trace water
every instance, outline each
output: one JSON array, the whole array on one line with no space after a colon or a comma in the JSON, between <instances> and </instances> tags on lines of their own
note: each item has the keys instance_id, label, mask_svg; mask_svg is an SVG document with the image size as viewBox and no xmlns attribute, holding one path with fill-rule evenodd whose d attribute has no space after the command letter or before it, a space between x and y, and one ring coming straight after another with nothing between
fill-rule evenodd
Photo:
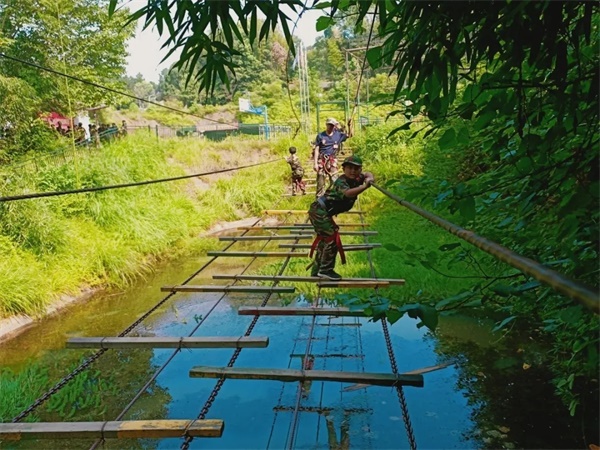
<instances>
[{"instance_id":1,"label":"water","mask_svg":"<svg viewBox=\"0 0 600 450\"><path fill-rule=\"evenodd\" d=\"M552 394L545 369L532 364L532 369L522 370L522 362L539 350L533 342L518 342L521 353L515 353L514 343L491 331L491 321L459 316L442 317L436 335L416 327L416 322L406 317L389 327L398 369L405 372L450 361L453 365L424 375L424 388L407 387L403 389L417 446L422 449L507 448L582 448L581 427L569 418ZM192 440L190 448L217 449L326 449L349 443L351 448L365 449L409 448L404 419L396 389L376 386L348 391L349 384L314 382L299 389L298 383L257 380L226 380L205 417L225 420L225 430L221 438ZM215 386L217 380L188 377L193 366L227 366L234 350L183 350L173 355L173 350L110 350L93 365L76 387L63 389L66 406L56 399L46 403L39 413L42 420L62 420L71 413L69 420L114 420L149 377L171 357L170 362L142 396L126 414L123 419L196 419ZM70 336L115 336L165 296L159 286L179 283L206 261L206 257L169 263L149 279L121 293L103 293L82 304L75 304L58 316L51 317L0 348L2 366L23 372L36 360L46 367L52 384L65 375L90 351L64 350L64 343ZM310 351L316 370L371 372L390 372L390 362L380 324L363 319L318 317L313 324L310 317L260 317L252 335L270 337L268 348L242 350L234 367L289 368L300 370L311 330L314 338ZM237 315L237 307L259 305L264 297L248 294L229 295L192 293L175 295L131 333L136 336L188 336L201 320L206 318L194 336L239 336L245 333L253 317ZM104 448L179 448L183 439L106 441ZM4 443L1 448L89 448L93 440ZM213 284L212 273L241 273L247 261L232 258L227 265L213 264L191 284ZM268 305L277 307L290 298L273 296ZM300 412L295 419L294 408L300 398ZM297 304L306 306L299 297Z\"/></svg>"}]
</instances>

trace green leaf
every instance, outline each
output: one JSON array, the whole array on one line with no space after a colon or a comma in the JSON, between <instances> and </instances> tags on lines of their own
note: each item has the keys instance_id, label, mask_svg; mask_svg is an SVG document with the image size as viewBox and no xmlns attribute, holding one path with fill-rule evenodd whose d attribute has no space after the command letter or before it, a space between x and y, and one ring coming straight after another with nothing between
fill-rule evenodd
<instances>
[{"instance_id":1,"label":"green leaf","mask_svg":"<svg viewBox=\"0 0 600 450\"><path fill-rule=\"evenodd\" d=\"M470 221L475 219L476 213L476 208L475 201L474 197L470 196L459 201L458 205L461 216Z\"/></svg>"},{"instance_id":2,"label":"green leaf","mask_svg":"<svg viewBox=\"0 0 600 450\"><path fill-rule=\"evenodd\" d=\"M322 16L317 19L316 26L316 31L318 32L323 31L332 26L334 22L332 18L328 16Z\"/></svg>"},{"instance_id":3,"label":"green leaf","mask_svg":"<svg viewBox=\"0 0 600 450\"><path fill-rule=\"evenodd\" d=\"M404 314L396 309L391 308L393 309L389 309L386 313L386 316L390 324L393 324L399 320Z\"/></svg>"},{"instance_id":4,"label":"green leaf","mask_svg":"<svg viewBox=\"0 0 600 450\"><path fill-rule=\"evenodd\" d=\"M511 322L515 319L516 319L516 316L509 316L503 320L493 328L492 332L498 331L505 327L505 326Z\"/></svg>"},{"instance_id":5,"label":"green leaf","mask_svg":"<svg viewBox=\"0 0 600 450\"><path fill-rule=\"evenodd\" d=\"M451 128L446 131L438 141L439 148L443 150L453 148L456 144L456 131L452 128Z\"/></svg>"},{"instance_id":6,"label":"green leaf","mask_svg":"<svg viewBox=\"0 0 600 450\"><path fill-rule=\"evenodd\" d=\"M394 244L388 243L384 244L383 247L387 250L394 252L402 251L403 249Z\"/></svg>"}]
</instances>

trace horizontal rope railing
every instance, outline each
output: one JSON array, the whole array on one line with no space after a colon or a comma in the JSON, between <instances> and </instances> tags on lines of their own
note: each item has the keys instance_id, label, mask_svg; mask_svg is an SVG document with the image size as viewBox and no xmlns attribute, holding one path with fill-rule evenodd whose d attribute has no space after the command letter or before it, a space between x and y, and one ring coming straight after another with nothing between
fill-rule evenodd
<instances>
[{"instance_id":1,"label":"horizontal rope railing","mask_svg":"<svg viewBox=\"0 0 600 450\"><path fill-rule=\"evenodd\" d=\"M600 314L600 302L598 293L588 286L578 283L555 271L531 259L524 257L509 249L445 220L436 215L424 210L377 185L371 184L385 195L407 208L462 239L493 256L554 289L554 290L571 298L597 314Z\"/></svg>"},{"instance_id":2,"label":"horizontal rope railing","mask_svg":"<svg viewBox=\"0 0 600 450\"><path fill-rule=\"evenodd\" d=\"M25 194L13 196L0 197L0 202L8 202L12 201L57 196L82 193L99 191L137 186L146 185L179 180L233 171L281 161L278 159L268 161L232 168L216 170L216 171L181 176L155 180L150 180L138 182L105 186L85 188L66 191L58 191L41 193Z\"/></svg>"}]
</instances>

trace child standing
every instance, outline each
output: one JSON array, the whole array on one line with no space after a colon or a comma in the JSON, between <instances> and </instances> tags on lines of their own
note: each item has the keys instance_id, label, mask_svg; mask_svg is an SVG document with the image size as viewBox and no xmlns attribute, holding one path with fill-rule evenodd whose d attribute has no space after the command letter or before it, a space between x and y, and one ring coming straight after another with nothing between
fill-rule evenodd
<instances>
[{"instance_id":1,"label":"child standing","mask_svg":"<svg viewBox=\"0 0 600 450\"><path fill-rule=\"evenodd\" d=\"M362 172L362 161L360 157L353 155L345 159L342 165L344 173L332 183L323 196L319 197L311 204L308 214L317 236L312 245L310 253L311 258L316 247L316 256L312 267L311 276L317 276L334 280L340 280L341 276L334 271L338 250L343 264L345 264L345 258L338 231L339 227L335 223L332 216L348 211L352 208L357 196L369 188L374 181L374 175L369 172Z\"/></svg>"},{"instance_id":2,"label":"child standing","mask_svg":"<svg viewBox=\"0 0 600 450\"><path fill-rule=\"evenodd\" d=\"M289 148L290 156L286 160L289 165L290 165L292 173L291 177L292 183L292 195L295 196L298 191L302 191L302 195L306 194L305 184L302 179L304 174L304 170L300 161L297 155L296 156L297 149L293 146Z\"/></svg>"}]
</instances>

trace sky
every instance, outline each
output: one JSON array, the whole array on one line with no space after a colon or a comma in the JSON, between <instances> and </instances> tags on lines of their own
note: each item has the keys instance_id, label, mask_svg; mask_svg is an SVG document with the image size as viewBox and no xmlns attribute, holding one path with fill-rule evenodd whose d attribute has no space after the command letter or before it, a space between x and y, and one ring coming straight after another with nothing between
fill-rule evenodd
<instances>
[{"instance_id":1,"label":"sky","mask_svg":"<svg viewBox=\"0 0 600 450\"><path fill-rule=\"evenodd\" d=\"M168 53L167 49L159 49L166 38L160 38L158 32L153 28L142 31L142 26L143 20L139 21L135 37L128 42L128 51L130 55L127 59L127 75L134 77L140 72L146 81L158 82L160 73L163 69L168 68L176 59L176 55L172 55L169 59L161 63L162 58ZM318 11L306 11L301 19L298 23L295 34L301 39L306 46L313 45L317 37L323 33L315 31L315 24L317 19L322 13ZM131 9L136 9L134 5ZM132 3L140 3L136 1Z\"/></svg>"}]
</instances>

